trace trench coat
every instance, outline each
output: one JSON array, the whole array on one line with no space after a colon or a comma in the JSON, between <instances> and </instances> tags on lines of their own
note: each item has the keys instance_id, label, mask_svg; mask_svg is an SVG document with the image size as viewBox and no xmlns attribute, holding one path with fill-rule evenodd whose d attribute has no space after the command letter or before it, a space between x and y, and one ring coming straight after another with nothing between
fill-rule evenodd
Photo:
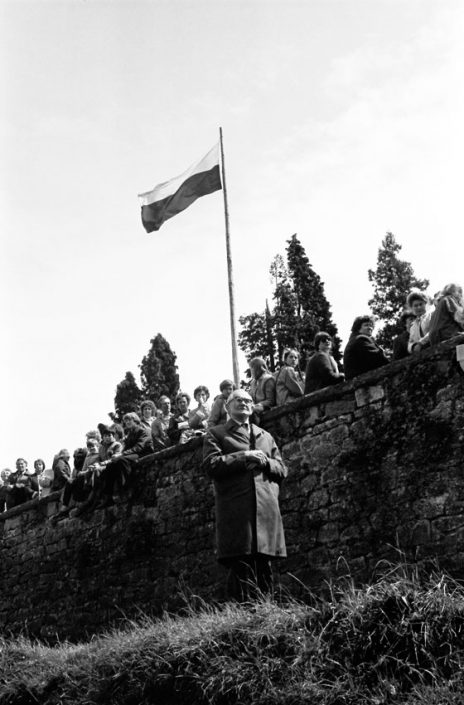
<instances>
[{"instance_id":1,"label":"trench coat","mask_svg":"<svg viewBox=\"0 0 464 705\"><path fill-rule=\"evenodd\" d=\"M261 450L269 459L266 467L250 467L245 454L250 448L250 437L245 428L230 418L226 424L210 428L204 437L203 466L213 480L214 486L216 518L217 557L219 562L235 557L260 554L269 558L286 557L286 550L283 526L278 502L280 482L287 476L287 471L274 440L270 434L252 423L255 450Z\"/></svg>"}]
</instances>

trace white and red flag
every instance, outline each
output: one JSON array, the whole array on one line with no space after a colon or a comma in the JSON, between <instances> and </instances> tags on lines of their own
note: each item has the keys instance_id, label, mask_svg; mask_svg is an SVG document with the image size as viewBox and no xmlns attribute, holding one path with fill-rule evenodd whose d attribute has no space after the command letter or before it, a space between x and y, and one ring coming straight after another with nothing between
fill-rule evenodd
<instances>
[{"instance_id":1,"label":"white and red flag","mask_svg":"<svg viewBox=\"0 0 464 705\"><path fill-rule=\"evenodd\" d=\"M153 190L140 194L142 222L144 227L147 232L157 231L165 221L184 210L200 197L214 192L222 188L219 164L219 144L217 144L199 161L182 174L170 180L157 185Z\"/></svg>"}]
</instances>

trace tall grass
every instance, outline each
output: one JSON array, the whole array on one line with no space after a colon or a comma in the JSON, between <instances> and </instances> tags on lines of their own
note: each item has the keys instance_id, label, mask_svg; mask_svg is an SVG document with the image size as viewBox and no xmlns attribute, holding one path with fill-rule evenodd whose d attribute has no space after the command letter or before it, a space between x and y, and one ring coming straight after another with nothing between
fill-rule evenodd
<instances>
[{"instance_id":1,"label":"tall grass","mask_svg":"<svg viewBox=\"0 0 464 705\"><path fill-rule=\"evenodd\" d=\"M308 596L308 602L263 600L244 606L229 603L219 607L190 607L183 616L169 616L153 621L146 618L80 645L64 644L54 648L22 639L1 641L0 674L0 705L70 705L151 705L241 705L381 705L393 703L404 705L464 705L464 589L449 578L435 574L421 584L416 577L406 577L403 572L390 574L373 585L359 589L349 582L333 586L329 600Z\"/></svg>"}]
</instances>

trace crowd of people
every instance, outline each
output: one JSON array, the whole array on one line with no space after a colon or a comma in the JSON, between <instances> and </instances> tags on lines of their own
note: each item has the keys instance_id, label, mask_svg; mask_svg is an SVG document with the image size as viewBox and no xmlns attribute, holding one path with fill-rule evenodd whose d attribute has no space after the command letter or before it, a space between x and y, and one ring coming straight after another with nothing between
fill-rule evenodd
<instances>
[{"instance_id":1,"label":"crowd of people","mask_svg":"<svg viewBox=\"0 0 464 705\"><path fill-rule=\"evenodd\" d=\"M168 396L162 396L158 402L159 409L150 399L141 403L139 413L131 412L123 415L122 424L99 424L97 429L86 433L85 447L74 450L72 464L70 451L63 449L56 454L49 470L42 459L35 460L31 469L24 458L17 458L15 470L5 469L0 472L0 511L14 507L36 497L42 497L54 491L61 491L61 514L71 512L77 514L89 508L108 506L118 501L122 493L128 491L135 464L141 457L177 444L186 444L194 437L202 436L210 429L225 424L228 419L227 402L236 388L232 380L224 379L219 386L219 393L210 405L210 392L206 386L200 385L193 392L194 405L189 394L181 392L176 396L174 409ZM263 358L255 357L249 362L251 379L247 388L253 403L253 422L258 422L264 412L277 405L285 404L317 390L336 384L388 363L391 359L373 338L374 316L356 316L344 351L342 372L332 354L333 339L327 332L318 332L313 342L314 351L307 364L304 375L299 366L299 354L295 348L284 351L282 363L277 372L271 373ZM392 342L393 360L411 355L464 331L464 305L462 287L451 283L434 297L433 306L424 292L414 291L409 294L400 318L405 330Z\"/></svg>"}]
</instances>

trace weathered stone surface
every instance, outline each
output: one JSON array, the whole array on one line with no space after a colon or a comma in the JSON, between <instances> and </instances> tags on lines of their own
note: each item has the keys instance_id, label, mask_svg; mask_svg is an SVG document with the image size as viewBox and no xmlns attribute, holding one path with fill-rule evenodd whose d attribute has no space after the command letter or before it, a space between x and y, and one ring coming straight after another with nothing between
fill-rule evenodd
<instances>
[{"instance_id":1,"label":"weathered stone surface","mask_svg":"<svg viewBox=\"0 0 464 705\"><path fill-rule=\"evenodd\" d=\"M361 376L349 383L319 391L265 415L263 421L276 437L290 472L282 486L280 499L289 559L275 563L275 573L287 589L297 594L302 584L322 591L326 580L340 574L351 574L355 580L370 580L383 561L434 561L457 577L464 578L464 377L454 361L456 340ZM87 516L49 521L59 505L57 495L16 508L0 516L0 626L4 633L28 631L31 635L48 639L81 638L128 617L183 607L185 591L190 591L207 600L224 598L225 571L217 565L214 553L214 501L211 483L201 469L202 451L201 439L185 446L170 449L144 459L138 466L133 499Z\"/></svg>"},{"instance_id":2,"label":"weathered stone surface","mask_svg":"<svg viewBox=\"0 0 464 705\"><path fill-rule=\"evenodd\" d=\"M356 403L358 407L361 407L383 399L385 395L384 388L382 384L378 384L378 385L366 387L363 387L356 389L355 394Z\"/></svg>"}]
</instances>

